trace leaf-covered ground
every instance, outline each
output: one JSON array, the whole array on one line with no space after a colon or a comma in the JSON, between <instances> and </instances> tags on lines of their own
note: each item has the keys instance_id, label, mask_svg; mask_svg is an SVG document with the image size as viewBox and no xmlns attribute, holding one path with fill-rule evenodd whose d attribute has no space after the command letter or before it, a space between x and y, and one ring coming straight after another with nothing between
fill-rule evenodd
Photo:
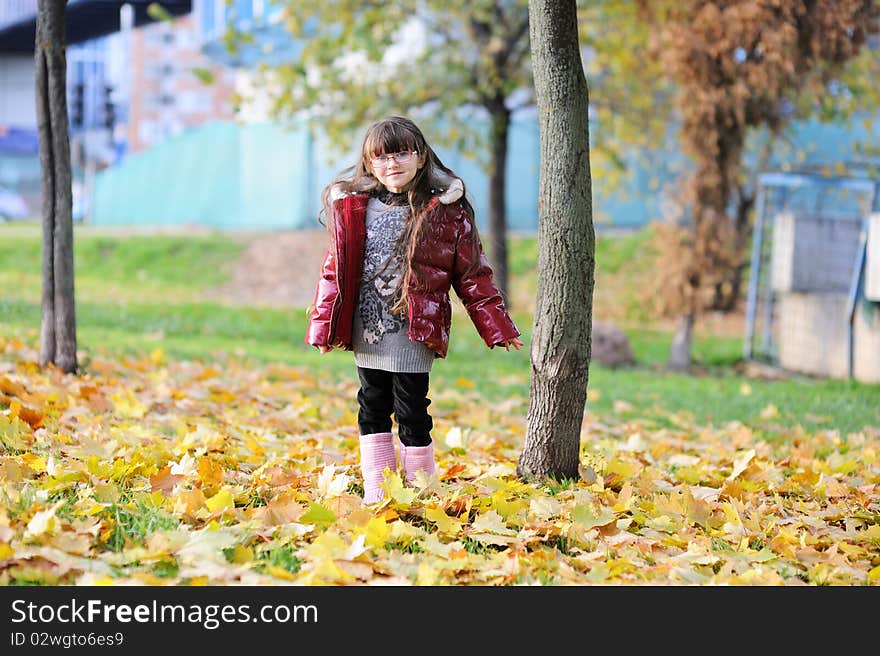
<instances>
[{"instance_id":1,"label":"leaf-covered ground","mask_svg":"<svg viewBox=\"0 0 880 656\"><path fill-rule=\"evenodd\" d=\"M168 360L160 350L140 360L92 359L79 377L37 367L33 348L13 337L0 339L0 584L290 584L453 585L588 584L877 585L880 580L880 428L842 435L834 431L805 432L802 428L766 433L737 422L709 429L672 415L666 429L639 419L584 415L582 480L535 485L519 482L514 473L526 426L527 398L515 397L490 405L466 385L432 393L438 474L406 488L396 474L387 481L388 498L375 508L361 506L353 384L323 378L319 370L287 366Z\"/></svg>"}]
</instances>

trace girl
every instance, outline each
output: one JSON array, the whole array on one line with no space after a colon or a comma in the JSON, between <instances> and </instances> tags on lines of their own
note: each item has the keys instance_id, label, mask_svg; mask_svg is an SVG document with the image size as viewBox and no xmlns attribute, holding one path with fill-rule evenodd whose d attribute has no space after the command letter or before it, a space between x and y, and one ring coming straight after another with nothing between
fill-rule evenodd
<instances>
[{"instance_id":1,"label":"girl","mask_svg":"<svg viewBox=\"0 0 880 656\"><path fill-rule=\"evenodd\" d=\"M492 272L483 250L462 181L442 163L412 120L391 116L372 125L365 134L358 163L342 172L323 192L323 211L330 234L330 245L323 263L304 341L325 353L335 348L353 351L361 387L357 395L360 461L365 504L380 502L385 494L380 487L385 469L398 470L392 435L392 412L398 424L401 465L410 484L420 468L428 475L434 474L433 424L428 409L429 372L435 358L447 355L451 315L449 290L452 285L486 345L520 348L523 344L492 277Z\"/></svg>"}]
</instances>

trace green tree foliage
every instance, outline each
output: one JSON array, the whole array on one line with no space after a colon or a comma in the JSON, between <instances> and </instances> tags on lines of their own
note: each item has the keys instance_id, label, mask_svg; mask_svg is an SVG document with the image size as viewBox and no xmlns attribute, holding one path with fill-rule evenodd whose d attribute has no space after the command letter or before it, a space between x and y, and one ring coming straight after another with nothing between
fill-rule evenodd
<instances>
[{"instance_id":1,"label":"green tree foliage","mask_svg":"<svg viewBox=\"0 0 880 656\"><path fill-rule=\"evenodd\" d=\"M622 193L636 163L650 168L652 151L676 147L670 125L676 120L673 101L676 88L672 80L666 75L660 60L649 53L648 47L654 27L649 21L644 21L637 4L629 0L603 0L588 3L584 0L578 3L579 38L586 76L592 92L590 96L591 130L590 138L591 162L595 180L600 180L604 190Z\"/></svg>"}]
</instances>

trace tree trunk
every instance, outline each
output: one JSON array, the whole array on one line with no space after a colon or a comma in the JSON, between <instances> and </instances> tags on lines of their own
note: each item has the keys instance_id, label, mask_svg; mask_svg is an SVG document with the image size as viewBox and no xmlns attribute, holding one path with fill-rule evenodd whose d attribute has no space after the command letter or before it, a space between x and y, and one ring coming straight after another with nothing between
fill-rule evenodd
<instances>
[{"instance_id":1,"label":"tree trunk","mask_svg":"<svg viewBox=\"0 0 880 656\"><path fill-rule=\"evenodd\" d=\"M755 201L755 194L747 195L741 187L738 193L735 213L734 226L737 253L741 253L742 261L727 278L715 285L712 302L708 309L728 313L735 311L740 301L743 276L748 266L748 245L751 241L750 217Z\"/></svg>"},{"instance_id":2,"label":"tree trunk","mask_svg":"<svg viewBox=\"0 0 880 656\"><path fill-rule=\"evenodd\" d=\"M591 350L592 307L595 261L595 236L593 228L588 116L588 90L579 49L575 0L529 0L532 57L540 130L541 163L539 189L538 268L536 308L531 349L531 385L527 432L516 472L525 480L548 478L578 478L580 436L585 406Z\"/></svg>"},{"instance_id":3,"label":"tree trunk","mask_svg":"<svg viewBox=\"0 0 880 656\"><path fill-rule=\"evenodd\" d=\"M489 232L490 254L494 279L508 307L510 302L508 291L508 263L506 213L506 168L510 119L510 112L505 106L502 98L490 108L491 122L490 142L491 158L489 177Z\"/></svg>"},{"instance_id":4,"label":"tree trunk","mask_svg":"<svg viewBox=\"0 0 880 656\"><path fill-rule=\"evenodd\" d=\"M41 332L39 357L41 365L52 363L68 374L77 370L73 248L71 169L66 96L66 0L38 0L35 48L36 108L41 174L42 218L43 231Z\"/></svg>"},{"instance_id":5,"label":"tree trunk","mask_svg":"<svg viewBox=\"0 0 880 656\"><path fill-rule=\"evenodd\" d=\"M673 371L678 371L685 372L690 369L693 331L695 319L695 314L693 311L679 317L678 324L671 346L669 357L667 361L666 368Z\"/></svg>"}]
</instances>

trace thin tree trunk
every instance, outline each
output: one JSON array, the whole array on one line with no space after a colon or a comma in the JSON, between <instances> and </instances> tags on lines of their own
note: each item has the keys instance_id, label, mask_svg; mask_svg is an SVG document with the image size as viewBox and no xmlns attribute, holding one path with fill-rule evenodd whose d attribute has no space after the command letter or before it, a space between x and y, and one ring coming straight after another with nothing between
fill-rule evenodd
<instances>
[{"instance_id":1,"label":"thin tree trunk","mask_svg":"<svg viewBox=\"0 0 880 656\"><path fill-rule=\"evenodd\" d=\"M506 168L510 119L510 112L505 106L502 99L491 108L491 126L490 139L491 159L489 175L489 240L491 247L490 253L494 279L501 292L506 304L510 305L509 289L506 211Z\"/></svg>"},{"instance_id":2,"label":"thin tree trunk","mask_svg":"<svg viewBox=\"0 0 880 656\"><path fill-rule=\"evenodd\" d=\"M669 357L667 361L666 368L673 371L680 371L684 372L690 370L691 360L693 330L695 319L695 313L692 311L679 317L675 334L671 345Z\"/></svg>"},{"instance_id":3,"label":"thin tree trunk","mask_svg":"<svg viewBox=\"0 0 880 656\"><path fill-rule=\"evenodd\" d=\"M43 232L40 361L42 365L52 363L69 374L77 370L74 286L71 168L66 97L66 0L38 0L35 48L36 94L36 110L41 170L42 218Z\"/></svg>"},{"instance_id":4,"label":"thin tree trunk","mask_svg":"<svg viewBox=\"0 0 880 656\"><path fill-rule=\"evenodd\" d=\"M590 363L595 240L592 213L588 112L588 90L578 43L576 0L529 0L532 60L540 125L541 164L539 189L538 274L535 320L531 348L531 383L527 433L517 469L518 475L526 480L550 477L574 479L578 477L580 441Z\"/></svg>"}]
</instances>

